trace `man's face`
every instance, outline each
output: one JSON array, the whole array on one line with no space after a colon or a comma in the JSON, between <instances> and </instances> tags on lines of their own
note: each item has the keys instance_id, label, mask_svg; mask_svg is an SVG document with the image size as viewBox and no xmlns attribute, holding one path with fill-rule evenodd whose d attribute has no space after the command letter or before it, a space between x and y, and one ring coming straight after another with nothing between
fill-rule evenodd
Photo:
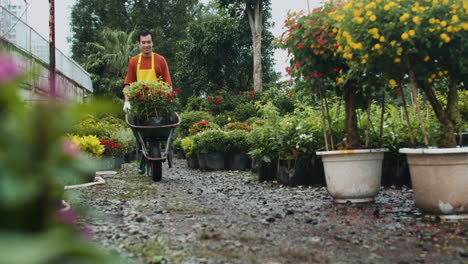
<instances>
[{"instance_id":1,"label":"man's face","mask_svg":"<svg viewBox=\"0 0 468 264\"><path fill-rule=\"evenodd\" d=\"M145 36L140 36L139 45L141 52L146 56L150 56L150 55L152 51L153 44L152 40L151 35L147 35Z\"/></svg>"}]
</instances>

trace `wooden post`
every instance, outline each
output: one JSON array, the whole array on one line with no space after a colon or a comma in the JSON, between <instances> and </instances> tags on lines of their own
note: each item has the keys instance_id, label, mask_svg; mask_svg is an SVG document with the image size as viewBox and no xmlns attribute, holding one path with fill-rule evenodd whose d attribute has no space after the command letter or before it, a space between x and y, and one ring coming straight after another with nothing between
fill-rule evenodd
<instances>
[{"instance_id":1,"label":"wooden post","mask_svg":"<svg viewBox=\"0 0 468 264\"><path fill-rule=\"evenodd\" d=\"M55 54L55 5L54 0L49 0L49 75L50 87L50 91L49 95L54 98L56 97L56 82L55 69L56 67Z\"/></svg>"}]
</instances>

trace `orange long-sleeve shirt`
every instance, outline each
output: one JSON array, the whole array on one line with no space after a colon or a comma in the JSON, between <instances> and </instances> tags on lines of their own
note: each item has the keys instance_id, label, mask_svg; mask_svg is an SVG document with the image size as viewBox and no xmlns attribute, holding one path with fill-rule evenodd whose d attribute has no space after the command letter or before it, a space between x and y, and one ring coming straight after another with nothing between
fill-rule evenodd
<instances>
[{"instance_id":1,"label":"orange long-sleeve shirt","mask_svg":"<svg viewBox=\"0 0 468 264\"><path fill-rule=\"evenodd\" d=\"M159 79L161 79L172 87L172 82L168 66L166 61L164 57L158 54L154 53L153 54L155 60L154 64L156 75ZM129 85L137 80L137 66L139 54L130 59L128 66L127 74L124 83L125 85ZM140 69L151 69L151 57L142 56L141 61Z\"/></svg>"}]
</instances>

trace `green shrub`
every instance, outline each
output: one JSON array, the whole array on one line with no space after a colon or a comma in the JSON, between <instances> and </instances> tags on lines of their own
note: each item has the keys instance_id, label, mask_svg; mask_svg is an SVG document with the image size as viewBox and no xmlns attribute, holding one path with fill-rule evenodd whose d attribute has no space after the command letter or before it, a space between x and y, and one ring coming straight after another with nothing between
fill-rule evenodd
<instances>
[{"instance_id":1,"label":"green shrub","mask_svg":"<svg viewBox=\"0 0 468 264\"><path fill-rule=\"evenodd\" d=\"M253 117L257 116L257 112L254 103L244 103L238 105L233 112L233 118L238 121L245 121L250 118Z\"/></svg>"},{"instance_id":2,"label":"green shrub","mask_svg":"<svg viewBox=\"0 0 468 264\"><path fill-rule=\"evenodd\" d=\"M212 129L214 130L209 130L196 134L193 139L195 144L194 151L198 154L204 154L212 152L226 152L226 132L218 129Z\"/></svg>"},{"instance_id":3,"label":"green shrub","mask_svg":"<svg viewBox=\"0 0 468 264\"><path fill-rule=\"evenodd\" d=\"M114 140L119 144L121 145L124 150L124 153L130 153L135 151L136 143L136 141L132 131L130 128L126 128L122 127L119 131L115 132L110 135L110 138Z\"/></svg>"},{"instance_id":4,"label":"green shrub","mask_svg":"<svg viewBox=\"0 0 468 264\"><path fill-rule=\"evenodd\" d=\"M213 96L207 96L202 103L202 108L203 110L208 112L214 116L217 115L221 114L225 111L227 111L231 110L228 103L225 98L223 98L219 96L211 97Z\"/></svg>"},{"instance_id":5,"label":"green shrub","mask_svg":"<svg viewBox=\"0 0 468 264\"><path fill-rule=\"evenodd\" d=\"M182 139L180 138L175 138L177 139L173 140L172 145L173 151L176 152L182 150L183 150L182 145Z\"/></svg>"},{"instance_id":6,"label":"green shrub","mask_svg":"<svg viewBox=\"0 0 468 264\"><path fill-rule=\"evenodd\" d=\"M252 127L257 121L262 120L258 117L252 117L248 119L244 122L248 125Z\"/></svg>"},{"instance_id":7,"label":"green shrub","mask_svg":"<svg viewBox=\"0 0 468 264\"><path fill-rule=\"evenodd\" d=\"M236 120L232 111L227 111L223 113L215 116L213 121L221 127L223 127L227 124L231 122Z\"/></svg>"},{"instance_id":8,"label":"green shrub","mask_svg":"<svg viewBox=\"0 0 468 264\"><path fill-rule=\"evenodd\" d=\"M101 140L106 140L111 139L111 135L119 131L124 126L121 119L111 117L107 117L100 120L96 119L96 117L92 115L88 115L84 118L73 128L71 133L76 135L81 136L93 135L97 137Z\"/></svg>"},{"instance_id":9,"label":"green shrub","mask_svg":"<svg viewBox=\"0 0 468 264\"><path fill-rule=\"evenodd\" d=\"M322 125L320 111L315 109L310 106L298 105L295 111L282 118L274 128L277 130L276 135L280 159L289 160L310 159L315 156L315 152L323 148L323 140Z\"/></svg>"},{"instance_id":10,"label":"green shrub","mask_svg":"<svg viewBox=\"0 0 468 264\"><path fill-rule=\"evenodd\" d=\"M188 99L184 109L184 112L195 111L201 111L202 109L201 107L204 101L204 99L200 97L196 96L190 96Z\"/></svg>"},{"instance_id":11,"label":"green shrub","mask_svg":"<svg viewBox=\"0 0 468 264\"><path fill-rule=\"evenodd\" d=\"M182 139L181 140L181 145L182 149L187 157L192 157L196 155L198 153L195 153L195 147L194 136L190 136Z\"/></svg>"},{"instance_id":12,"label":"green shrub","mask_svg":"<svg viewBox=\"0 0 468 264\"><path fill-rule=\"evenodd\" d=\"M214 117L210 114L208 112L202 111L187 111L189 112L185 112L181 113L181 119L182 119L180 124L177 128L176 130L177 134L183 137L188 135L189 133L189 128L191 128L192 124L196 123L203 120L213 121Z\"/></svg>"},{"instance_id":13,"label":"green shrub","mask_svg":"<svg viewBox=\"0 0 468 264\"><path fill-rule=\"evenodd\" d=\"M226 152L241 153L243 153L247 154L250 150L251 149L251 145L249 139L250 133L243 130L231 130L233 131L228 131L226 134Z\"/></svg>"},{"instance_id":14,"label":"green shrub","mask_svg":"<svg viewBox=\"0 0 468 264\"><path fill-rule=\"evenodd\" d=\"M275 87L274 87L264 92L261 95L261 99L259 100L263 103L261 104L267 104L265 103L270 102L275 106L276 106L281 115L285 115L285 114L293 112L295 108L294 104L294 100L289 96L289 91Z\"/></svg>"},{"instance_id":15,"label":"green shrub","mask_svg":"<svg viewBox=\"0 0 468 264\"><path fill-rule=\"evenodd\" d=\"M278 148L276 131L272 122L266 121L262 126L258 126L254 128L250 134L248 139L252 150L247 153L252 159L256 160L257 164L260 166L271 163L278 158Z\"/></svg>"}]
</instances>

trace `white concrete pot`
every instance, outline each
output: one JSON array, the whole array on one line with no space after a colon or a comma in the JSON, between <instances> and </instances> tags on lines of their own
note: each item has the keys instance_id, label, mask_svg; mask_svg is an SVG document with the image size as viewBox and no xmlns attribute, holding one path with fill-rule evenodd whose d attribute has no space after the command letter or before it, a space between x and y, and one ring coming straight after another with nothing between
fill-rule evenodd
<instances>
[{"instance_id":1,"label":"white concrete pot","mask_svg":"<svg viewBox=\"0 0 468 264\"><path fill-rule=\"evenodd\" d=\"M327 189L330 194L336 203L344 203L349 202L353 203L372 202L380 189L381 183L382 166L384 154L389 149L361 149L357 150L343 150L316 152L321 156L324 167Z\"/></svg>"},{"instance_id":2,"label":"white concrete pot","mask_svg":"<svg viewBox=\"0 0 468 264\"><path fill-rule=\"evenodd\" d=\"M435 215L445 219L468 219L468 147L462 148L421 149L411 149L407 148L401 149L398 151L407 155L416 205L420 210L429 215Z\"/></svg>"}]
</instances>

